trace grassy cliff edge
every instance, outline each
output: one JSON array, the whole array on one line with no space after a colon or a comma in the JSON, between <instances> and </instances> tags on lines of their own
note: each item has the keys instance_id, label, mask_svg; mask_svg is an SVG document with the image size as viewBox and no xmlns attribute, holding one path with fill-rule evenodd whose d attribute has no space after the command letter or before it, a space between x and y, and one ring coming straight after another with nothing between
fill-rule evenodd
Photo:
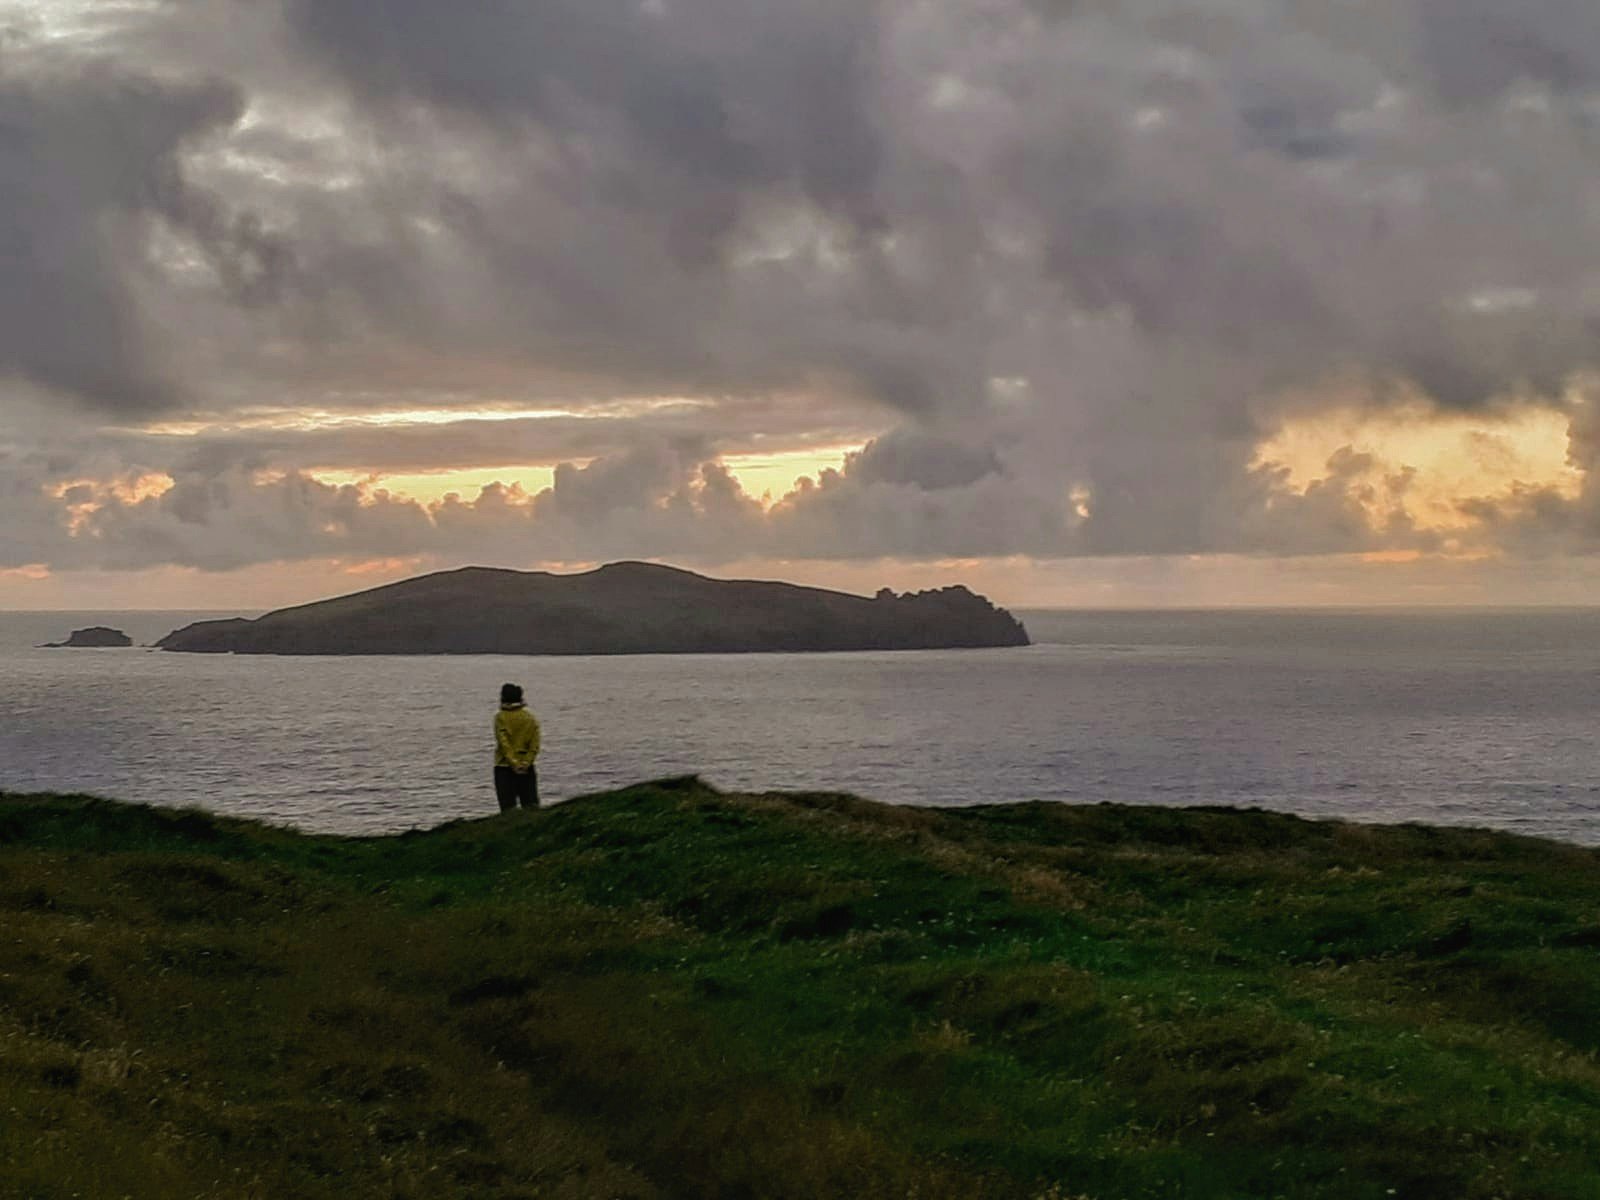
<instances>
[{"instance_id":1,"label":"grassy cliff edge","mask_svg":"<svg viewBox=\"0 0 1600 1200\"><path fill-rule=\"evenodd\" d=\"M681 779L639 786L538 811L375 840L311 836L207 815L75 797L0 796L0 1182L9 1197L821 1197L1587 1197L1600 1192L1600 852L1479 831L1321 823L1261 812L1031 804L932 811L829 795L732 795Z\"/></svg>"}]
</instances>

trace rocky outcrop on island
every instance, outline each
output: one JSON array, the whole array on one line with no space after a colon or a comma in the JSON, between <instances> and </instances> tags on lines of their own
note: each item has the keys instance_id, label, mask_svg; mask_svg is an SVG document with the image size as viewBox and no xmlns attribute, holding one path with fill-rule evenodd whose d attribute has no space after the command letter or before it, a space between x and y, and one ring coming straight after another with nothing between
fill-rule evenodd
<instances>
[{"instance_id":1,"label":"rocky outcrop on island","mask_svg":"<svg viewBox=\"0 0 1600 1200\"><path fill-rule=\"evenodd\" d=\"M97 626L73 631L64 642L46 643L46 648L125 648L133 645L132 639L122 631L102 626Z\"/></svg>"},{"instance_id":2,"label":"rocky outcrop on island","mask_svg":"<svg viewBox=\"0 0 1600 1200\"><path fill-rule=\"evenodd\" d=\"M573 576L474 567L428 575L351 595L269 613L259 618L199 622L169 634L156 644L171 651L293 655L454 654L554 655L710 652L896 650L1028 645L1026 629L1007 612L961 586L898 595L886 589L871 598L778 582L716 580L668 566L625 561Z\"/></svg>"}]
</instances>

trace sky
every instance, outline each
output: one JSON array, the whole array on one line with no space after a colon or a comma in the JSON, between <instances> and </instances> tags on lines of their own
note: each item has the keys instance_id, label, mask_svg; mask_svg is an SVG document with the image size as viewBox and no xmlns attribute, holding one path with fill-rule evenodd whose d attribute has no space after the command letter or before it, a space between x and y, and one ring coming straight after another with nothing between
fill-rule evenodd
<instances>
[{"instance_id":1,"label":"sky","mask_svg":"<svg viewBox=\"0 0 1600 1200\"><path fill-rule=\"evenodd\" d=\"M1591 604L1600 593L1600 6L1585 0L477 0L0 0L0 608L270 608L468 563L567 572L626 557L867 592L966 583L1013 607L1424 604Z\"/></svg>"}]
</instances>

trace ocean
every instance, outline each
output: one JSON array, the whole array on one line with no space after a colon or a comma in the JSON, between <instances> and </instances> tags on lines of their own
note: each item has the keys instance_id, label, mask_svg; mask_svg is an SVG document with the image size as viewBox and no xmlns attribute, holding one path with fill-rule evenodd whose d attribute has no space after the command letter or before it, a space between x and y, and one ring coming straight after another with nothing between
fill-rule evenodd
<instances>
[{"instance_id":1,"label":"ocean","mask_svg":"<svg viewBox=\"0 0 1600 1200\"><path fill-rule=\"evenodd\" d=\"M203 614L181 613L0 613L0 790L85 792L153 804L204 808L323 832L379 834L493 812L489 726L501 682L522 682L545 730L540 782L546 798L563 799L651 778L696 773L724 789L849 791L887 802L944 805L1040 800L1258 807L1322 818L1483 826L1600 846L1600 610L1021 612L1036 645L998 650L792 655L291 658L179 655L150 650L45 650L36 645L92 623L122 628L142 644Z\"/></svg>"}]
</instances>

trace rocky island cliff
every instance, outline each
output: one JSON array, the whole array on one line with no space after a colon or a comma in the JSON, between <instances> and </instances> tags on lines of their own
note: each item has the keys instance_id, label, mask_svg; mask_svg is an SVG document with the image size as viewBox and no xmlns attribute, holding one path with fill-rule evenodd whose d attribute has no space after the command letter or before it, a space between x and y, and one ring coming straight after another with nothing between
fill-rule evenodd
<instances>
[{"instance_id":1,"label":"rocky island cliff","mask_svg":"<svg viewBox=\"0 0 1600 1200\"><path fill-rule=\"evenodd\" d=\"M165 651L322 655L395 654L592 654L894 650L1028 645L1027 632L1013 616L962 586L898 595L886 589L871 598L778 582L716 580L668 566L625 561L573 576L475 567L433 574L338 598L272 612L258 618L199 622L169 634L156 644Z\"/></svg>"}]
</instances>

